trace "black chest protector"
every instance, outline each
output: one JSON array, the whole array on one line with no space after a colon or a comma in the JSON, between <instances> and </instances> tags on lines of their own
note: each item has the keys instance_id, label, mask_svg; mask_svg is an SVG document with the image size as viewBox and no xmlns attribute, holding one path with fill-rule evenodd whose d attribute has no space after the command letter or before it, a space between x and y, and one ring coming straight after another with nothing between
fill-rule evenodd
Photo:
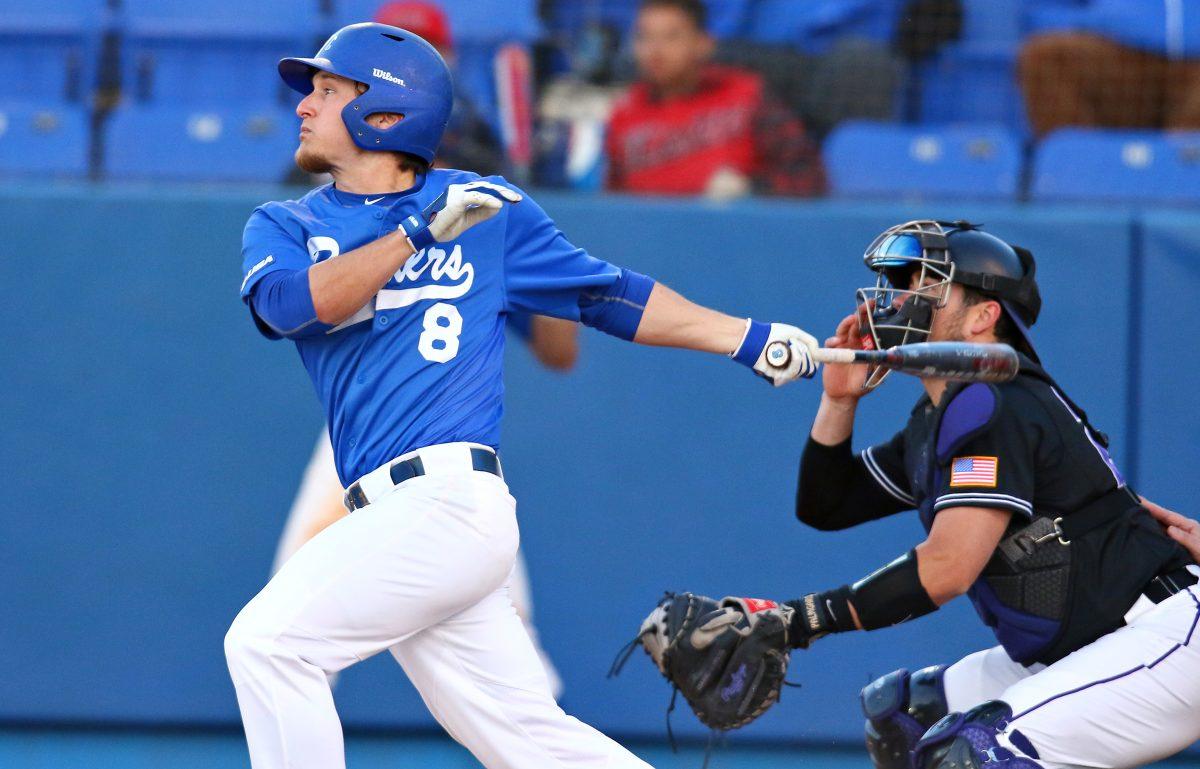
<instances>
[{"instance_id":1,"label":"black chest protector","mask_svg":"<svg viewBox=\"0 0 1200 769\"><path fill-rule=\"evenodd\" d=\"M1080 452L1095 464L1072 468L1068 462L1034 470L1035 490L1050 473L1075 473L1066 480L1079 479L1071 506L1056 505L1052 495L1035 493L1032 518L1014 515L1002 541L968 595L984 622L991 628L1012 659L1022 664L1051 663L1123 625L1125 615L1151 580L1165 570L1191 561L1179 546L1165 536L1124 483L1108 455L1106 439L1042 368L1023 358L1020 376L1037 380L1053 390L1059 404L1069 410L1072 419L1045 426L1059 431L1063 441L1086 441L1094 451ZM998 413L999 392L992 387L993 409L989 411L971 404L988 400L978 384L951 389L944 405L934 412L927 459L926 488L933 493L921 495L921 516L927 527L932 526L934 498L942 470L964 444L991 427Z\"/></svg>"}]
</instances>

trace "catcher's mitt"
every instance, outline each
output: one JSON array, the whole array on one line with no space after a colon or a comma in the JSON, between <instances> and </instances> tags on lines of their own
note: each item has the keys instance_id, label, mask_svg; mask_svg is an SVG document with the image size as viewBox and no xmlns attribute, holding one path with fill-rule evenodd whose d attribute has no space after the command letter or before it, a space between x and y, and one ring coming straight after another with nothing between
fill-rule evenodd
<instances>
[{"instance_id":1,"label":"catcher's mitt","mask_svg":"<svg viewBox=\"0 0 1200 769\"><path fill-rule=\"evenodd\" d=\"M699 719L712 729L727 730L741 727L758 717L778 700L788 667L788 624L793 609L768 600L730 597L718 601L689 593L668 593L642 624L638 639L664 676L681 692Z\"/></svg>"}]
</instances>

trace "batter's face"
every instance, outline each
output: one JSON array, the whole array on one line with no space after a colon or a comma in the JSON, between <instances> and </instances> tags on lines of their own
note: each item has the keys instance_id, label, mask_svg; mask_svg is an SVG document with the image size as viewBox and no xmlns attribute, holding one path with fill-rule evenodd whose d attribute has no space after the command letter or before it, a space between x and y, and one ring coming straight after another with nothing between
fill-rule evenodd
<instances>
[{"instance_id":1,"label":"batter's face","mask_svg":"<svg viewBox=\"0 0 1200 769\"><path fill-rule=\"evenodd\" d=\"M313 81L314 89L297 106L296 113L302 120L299 145L295 154L295 162L303 170L310 173L326 173L343 166L357 155L360 150L354 144L341 116L342 110L348 103L358 96L357 84L353 80L319 71L314 74Z\"/></svg>"},{"instance_id":2,"label":"batter's face","mask_svg":"<svg viewBox=\"0 0 1200 769\"><path fill-rule=\"evenodd\" d=\"M699 29L688 15L676 8L651 6L642 10L637 17L634 53L640 77L653 88L662 91L678 91L686 88L696 81L703 66L711 57L714 47L712 39L703 29Z\"/></svg>"}]
</instances>

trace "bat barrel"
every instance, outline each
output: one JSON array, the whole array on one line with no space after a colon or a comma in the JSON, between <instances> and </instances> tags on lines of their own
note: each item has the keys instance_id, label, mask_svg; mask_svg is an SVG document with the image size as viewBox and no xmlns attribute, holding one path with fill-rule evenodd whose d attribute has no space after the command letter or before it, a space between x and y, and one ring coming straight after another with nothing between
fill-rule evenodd
<instances>
[{"instance_id":1,"label":"bat barrel","mask_svg":"<svg viewBox=\"0 0 1200 769\"><path fill-rule=\"evenodd\" d=\"M1019 360L1015 351L1006 344L975 344L963 342L926 342L895 347L887 350L858 350L822 348L813 356L820 362L828 364L851 363L871 364L915 375L966 381L999 382L1008 381L1015 377L1019 369Z\"/></svg>"}]
</instances>

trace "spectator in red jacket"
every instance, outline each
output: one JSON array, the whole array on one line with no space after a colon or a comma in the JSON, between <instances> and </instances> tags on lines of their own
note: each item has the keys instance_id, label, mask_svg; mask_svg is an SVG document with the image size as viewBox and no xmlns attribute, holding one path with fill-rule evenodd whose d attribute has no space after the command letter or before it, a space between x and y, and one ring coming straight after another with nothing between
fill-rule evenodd
<instances>
[{"instance_id":1,"label":"spectator in red jacket","mask_svg":"<svg viewBox=\"0 0 1200 769\"><path fill-rule=\"evenodd\" d=\"M606 141L609 166L608 185L611 190L651 194L706 195L717 198L733 198L753 191L784 195L813 195L822 192L824 178L817 150L798 119L766 94L762 78L755 73L711 63L715 43L706 30L705 7L700 0L642 0L636 22L634 50L639 78L613 111Z\"/></svg>"}]
</instances>

